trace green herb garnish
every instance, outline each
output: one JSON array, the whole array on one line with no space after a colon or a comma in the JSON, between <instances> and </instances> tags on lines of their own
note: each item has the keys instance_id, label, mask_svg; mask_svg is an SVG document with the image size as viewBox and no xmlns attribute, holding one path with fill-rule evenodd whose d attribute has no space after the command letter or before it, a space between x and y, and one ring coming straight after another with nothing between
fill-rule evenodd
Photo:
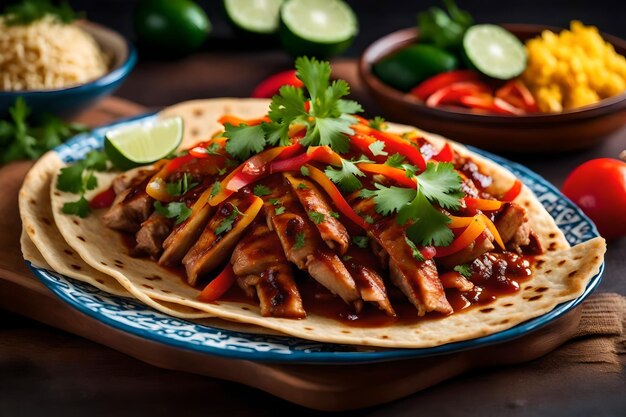
<instances>
[{"instance_id":1,"label":"green herb garnish","mask_svg":"<svg viewBox=\"0 0 626 417\"><path fill-rule=\"evenodd\" d=\"M185 220L191 215L192 211L185 203L181 202L171 202L165 205L164 205L159 201L155 201L154 204L155 211L159 214L167 218L175 218L175 224L179 224Z\"/></svg>"},{"instance_id":2,"label":"green herb garnish","mask_svg":"<svg viewBox=\"0 0 626 417\"><path fill-rule=\"evenodd\" d=\"M22 1L6 6L3 12L4 21L7 26L23 25L27 25L50 15L55 20L62 23L68 24L80 17L71 7L67 1L63 1L56 5L48 0L22 0Z\"/></svg>"},{"instance_id":3,"label":"green herb garnish","mask_svg":"<svg viewBox=\"0 0 626 417\"><path fill-rule=\"evenodd\" d=\"M56 188L61 191L67 192L80 195L79 200L72 202L65 203L61 211L66 214L77 215L80 217L86 217L91 210L83 195L88 191L97 188L98 182L94 174L95 171L104 171L107 167L107 160L106 156L103 152L91 151L86 155L85 159L74 164L61 169L57 181Z\"/></svg>"},{"instance_id":4,"label":"green herb garnish","mask_svg":"<svg viewBox=\"0 0 626 417\"><path fill-rule=\"evenodd\" d=\"M315 211L308 211L307 213L309 218L316 224L319 224L325 221L325 215L322 213Z\"/></svg>"},{"instance_id":5,"label":"green herb garnish","mask_svg":"<svg viewBox=\"0 0 626 417\"><path fill-rule=\"evenodd\" d=\"M470 265L465 264L461 264L454 267L453 270L459 273L465 277L469 279L472 275L472 273Z\"/></svg>"},{"instance_id":6,"label":"green herb garnish","mask_svg":"<svg viewBox=\"0 0 626 417\"><path fill-rule=\"evenodd\" d=\"M304 247L305 241L305 234L302 232L298 232L295 236L295 241L293 247L293 249L299 249L303 247Z\"/></svg>"},{"instance_id":7,"label":"green herb garnish","mask_svg":"<svg viewBox=\"0 0 626 417\"><path fill-rule=\"evenodd\" d=\"M368 245L369 241L369 237L365 236L353 236L352 241L357 247L365 249Z\"/></svg>"},{"instance_id":8,"label":"green herb garnish","mask_svg":"<svg viewBox=\"0 0 626 417\"><path fill-rule=\"evenodd\" d=\"M339 186L342 191L349 193L357 190L362 187L362 183L356 176L362 177L366 175L357 167L355 163L344 159L342 159L342 165L341 169L336 169L330 166L329 165L325 171L326 176Z\"/></svg>"},{"instance_id":9,"label":"green herb garnish","mask_svg":"<svg viewBox=\"0 0 626 417\"><path fill-rule=\"evenodd\" d=\"M254 187L253 192L256 196L260 197L269 195L271 194L271 190L267 187L261 184L259 184Z\"/></svg>"},{"instance_id":10,"label":"green herb garnish","mask_svg":"<svg viewBox=\"0 0 626 417\"><path fill-rule=\"evenodd\" d=\"M168 183L166 185L166 189L167 193L173 196L179 196L184 195L191 189L198 185L198 182L192 182L193 177L188 173L185 172L182 178L177 181Z\"/></svg>"},{"instance_id":11,"label":"green herb garnish","mask_svg":"<svg viewBox=\"0 0 626 417\"><path fill-rule=\"evenodd\" d=\"M232 206L233 209L231 213L219 224L214 233L217 235L227 232L231 230L235 221L238 217L238 216L243 214L236 208L238 207Z\"/></svg>"}]
</instances>

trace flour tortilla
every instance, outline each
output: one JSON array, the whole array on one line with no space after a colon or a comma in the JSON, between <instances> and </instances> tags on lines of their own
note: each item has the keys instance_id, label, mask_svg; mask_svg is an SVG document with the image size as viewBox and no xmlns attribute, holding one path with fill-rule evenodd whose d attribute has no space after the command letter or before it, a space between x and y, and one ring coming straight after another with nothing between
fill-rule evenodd
<instances>
[{"instance_id":1,"label":"flour tortilla","mask_svg":"<svg viewBox=\"0 0 626 417\"><path fill-rule=\"evenodd\" d=\"M178 276L160 267L154 261L130 257L119 233L109 229L102 222L102 210L84 219L62 214L61 208L65 202L75 200L75 195L57 192L53 178L50 196L54 221L66 242L91 267L113 278L128 291L145 303L150 294L159 293L159 300L195 309L226 320L252 324L302 338L325 342L386 347L416 348L429 347L495 333L550 311L558 304L580 296L589 281L598 271L603 259L605 244L603 239L597 238L571 248L553 220L530 190L525 187L515 201L528 209L530 222L547 252L537 257L537 262L532 279L524 284L521 290L513 295L500 298L487 306L460 313L438 320L425 320L412 324L375 328L355 328L334 320L310 314L305 320L294 320L262 317L258 308L245 304L222 301L210 304L195 301L199 291L186 285ZM260 117L266 113L268 101L241 99L213 99L183 103L164 110L162 116L179 115L184 118L186 136L181 147L186 147L200 140L205 140L222 127L216 120L226 112L244 118ZM458 153L471 156L474 161L494 178L493 192L500 192L509 188L515 178L511 173L494 163L472 153L460 144L449 142ZM58 158L43 158L36 166L37 170L58 171ZM106 174L100 177L100 189L107 189L113 176ZM439 148L446 142L443 138L424 133ZM400 133L414 128L391 124L390 130ZM154 308L175 316L180 316L177 311L150 304ZM39 217L34 216L34 223L40 223ZM95 189L88 197L100 191Z\"/></svg>"}]
</instances>

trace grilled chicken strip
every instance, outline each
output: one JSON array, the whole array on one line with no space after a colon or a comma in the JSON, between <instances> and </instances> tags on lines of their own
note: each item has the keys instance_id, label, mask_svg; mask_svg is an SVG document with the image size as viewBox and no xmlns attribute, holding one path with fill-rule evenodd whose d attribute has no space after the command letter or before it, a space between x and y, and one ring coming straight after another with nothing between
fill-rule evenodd
<instances>
[{"instance_id":1,"label":"grilled chicken strip","mask_svg":"<svg viewBox=\"0 0 626 417\"><path fill-rule=\"evenodd\" d=\"M471 290L474 288L474 284L462 275L454 273L456 274L446 274L440 275L440 277L442 284L445 289L449 289L454 288L461 292L466 292Z\"/></svg>"},{"instance_id":2,"label":"grilled chicken strip","mask_svg":"<svg viewBox=\"0 0 626 417\"><path fill-rule=\"evenodd\" d=\"M155 212L141 224L141 228L136 235L136 241L137 243L133 253L140 254L145 254L156 260L163 250L163 242L170 233L172 224L171 220Z\"/></svg>"},{"instance_id":3,"label":"grilled chicken strip","mask_svg":"<svg viewBox=\"0 0 626 417\"><path fill-rule=\"evenodd\" d=\"M198 239L214 211L214 208L208 204L205 204L198 208L194 207L190 216L183 222L175 226L170 234L163 243L163 253L159 259L159 264L164 265L172 265L180 261Z\"/></svg>"},{"instance_id":4,"label":"grilled chicken strip","mask_svg":"<svg viewBox=\"0 0 626 417\"><path fill-rule=\"evenodd\" d=\"M384 219L375 211L373 199L365 199L358 201L353 208L358 212L372 216L376 221L368 234L389 256L390 277L393 283L402 290L409 300L417 309L420 316L428 312L435 311L448 314L453 312L452 308L445 296L444 290L438 275L434 261L430 260L422 262L417 261L413 256L412 248L407 243L404 228L393 219Z\"/></svg>"},{"instance_id":5,"label":"grilled chicken strip","mask_svg":"<svg viewBox=\"0 0 626 417\"><path fill-rule=\"evenodd\" d=\"M111 207L103 217L103 220L106 226L119 231L135 233L140 229L142 223L147 220L153 210L153 200L145 191L147 184L154 172L149 170L141 170L137 176L129 181L125 178L113 181L114 190L121 190L125 184L129 186L117 194L115 199Z\"/></svg>"},{"instance_id":6,"label":"grilled chicken strip","mask_svg":"<svg viewBox=\"0 0 626 417\"><path fill-rule=\"evenodd\" d=\"M302 305L302 300L294 280L291 266L284 253L277 235L264 224L260 223L255 223L234 249L231 259L234 271L238 278L238 283L249 295L253 294L255 289L260 302L261 314L266 317L303 318L307 315Z\"/></svg>"},{"instance_id":7,"label":"grilled chicken strip","mask_svg":"<svg viewBox=\"0 0 626 417\"><path fill-rule=\"evenodd\" d=\"M526 210L521 206L515 203L507 203L499 214L495 222L496 227L503 241L508 249L521 254L521 246L527 246L530 242L530 225L528 221Z\"/></svg>"},{"instance_id":8,"label":"grilled chicken strip","mask_svg":"<svg viewBox=\"0 0 626 417\"><path fill-rule=\"evenodd\" d=\"M290 174L284 174L288 181L294 193L307 213L318 213L323 217L321 221L314 221L317 228L320 233L322 238L329 247L342 255L346 253L350 244L350 237L344 225L339 222L332 214L333 210L323 194L315 184L308 180L301 178L297 178Z\"/></svg>"},{"instance_id":9,"label":"grilled chicken strip","mask_svg":"<svg viewBox=\"0 0 626 417\"><path fill-rule=\"evenodd\" d=\"M343 262L354 279L361 296L364 301L376 304L380 310L384 311L388 316L395 317L396 314L391 304L381 275L377 272L370 254L367 250L351 246L346 257L344 257Z\"/></svg>"},{"instance_id":10,"label":"grilled chicken strip","mask_svg":"<svg viewBox=\"0 0 626 417\"><path fill-rule=\"evenodd\" d=\"M322 240L319 233L302 208L292 194L289 186L283 182L282 178L278 177L271 185L272 194L263 197L265 202L265 210L269 227L276 232L287 258L296 265L299 269L307 271L315 280L349 304L354 304L358 311L361 304L355 282L346 268L336 254L327 247Z\"/></svg>"},{"instance_id":11,"label":"grilled chicken strip","mask_svg":"<svg viewBox=\"0 0 626 417\"><path fill-rule=\"evenodd\" d=\"M479 238L461 250L446 257L438 258L439 263L450 269L451 269L458 265L470 263L475 259L479 257L485 253L494 249L493 239L495 239L489 230L484 230L484 238Z\"/></svg>"},{"instance_id":12,"label":"grilled chicken strip","mask_svg":"<svg viewBox=\"0 0 626 417\"><path fill-rule=\"evenodd\" d=\"M242 213L244 210L243 203L241 199L235 197L221 205L213 216L209 221L201 235L182 260L186 270L187 280L190 285L195 285L202 275L214 269L224 262L232 251L234 247L239 240L244 231L242 230L236 232L231 229L218 234L216 232L220 226L231 216L237 207ZM233 219L231 226L234 228L237 222L242 218L240 214Z\"/></svg>"}]
</instances>

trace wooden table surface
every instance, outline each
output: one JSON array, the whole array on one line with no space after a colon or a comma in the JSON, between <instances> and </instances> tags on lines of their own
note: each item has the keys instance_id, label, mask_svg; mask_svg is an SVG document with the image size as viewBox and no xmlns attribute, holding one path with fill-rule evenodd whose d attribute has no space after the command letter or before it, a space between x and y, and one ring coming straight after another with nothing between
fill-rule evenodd
<instances>
[{"instance_id":1,"label":"wooden table surface","mask_svg":"<svg viewBox=\"0 0 626 417\"><path fill-rule=\"evenodd\" d=\"M306 410L247 387L193 375L159 369L94 343L4 311L0 311L0 416L143 416L197 415L232 416L318 415L314 411ZM626 386L624 373L609 372L590 358L586 365L549 366L543 361L502 369L487 370L464 376L390 404L351 413L358 416L461 415L497 416L563 415L574 416L620 416L626 411ZM178 62L141 62L117 95L150 107L158 107L193 98L230 96L245 97L260 78L279 70L289 68L291 60L282 54L265 52L243 55L199 54ZM559 187L569 171L584 160L602 156L615 156L626 147L626 126L598 147L583 152L537 156L507 156L525 164ZM610 243L606 258L606 272L599 290L626 294L626 239ZM376 107L359 87L354 62L349 60L335 61L335 75L350 80L356 97L374 116Z\"/></svg>"}]
</instances>

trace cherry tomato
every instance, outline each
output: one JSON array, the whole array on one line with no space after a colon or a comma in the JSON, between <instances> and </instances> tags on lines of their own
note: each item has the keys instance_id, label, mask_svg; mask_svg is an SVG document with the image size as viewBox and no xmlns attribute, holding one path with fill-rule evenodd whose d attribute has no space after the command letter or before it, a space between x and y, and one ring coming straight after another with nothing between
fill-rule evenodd
<instances>
[{"instance_id":1,"label":"cherry tomato","mask_svg":"<svg viewBox=\"0 0 626 417\"><path fill-rule=\"evenodd\" d=\"M626 163L616 159L606 158L601 158L588 161L576 168L566 179L562 189L563 193L575 202L595 223L601 235L607 239L612 239L626 235Z\"/></svg>"}]
</instances>

